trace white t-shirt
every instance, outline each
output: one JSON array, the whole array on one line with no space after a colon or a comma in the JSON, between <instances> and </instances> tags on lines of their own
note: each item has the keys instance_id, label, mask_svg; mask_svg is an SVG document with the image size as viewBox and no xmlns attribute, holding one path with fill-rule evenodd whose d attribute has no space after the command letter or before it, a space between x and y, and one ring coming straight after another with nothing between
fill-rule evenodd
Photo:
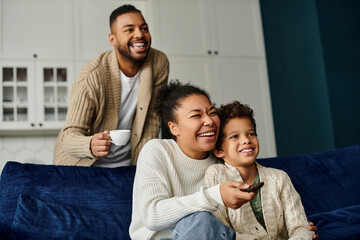
<instances>
[{"instance_id":1,"label":"white t-shirt","mask_svg":"<svg viewBox=\"0 0 360 240\"><path fill-rule=\"evenodd\" d=\"M119 115L119 119L117 129L127 129L131 130L132 124L136 111L137 102L138 98L138 90L140 82L140 71L133 77L127 77L120 69L121 89L121 97ZM110 152L107 156L97 159L93 165L99 167L112 167L127 166L132 164L131 155L131 151L130 138L128 143L122 146L118 146L111 144Z\"/></svg>"}]
</instances>

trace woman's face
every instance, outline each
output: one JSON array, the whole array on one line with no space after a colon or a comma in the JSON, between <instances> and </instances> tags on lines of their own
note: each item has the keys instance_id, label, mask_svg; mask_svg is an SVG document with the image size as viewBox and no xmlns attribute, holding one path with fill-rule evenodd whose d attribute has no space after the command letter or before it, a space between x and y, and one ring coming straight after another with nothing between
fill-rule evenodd
<instances>
[{"instance_id":1,"label":"woman's face","mask_svg":"<svg viewBox=\"0 0 360 240\"><path fill-rule=\"evenodd\" d=\"M206 96L199 94L194 94L184 99L179 107L175 112L176 122L170 122L168 123L170 130L175 137L176 135L176 141L182 151L189 157L195 159L203 159L207 157L208 152L214 148L217 138L220 125L220 121L215 108Z\"/></svg>"}]
</instances>

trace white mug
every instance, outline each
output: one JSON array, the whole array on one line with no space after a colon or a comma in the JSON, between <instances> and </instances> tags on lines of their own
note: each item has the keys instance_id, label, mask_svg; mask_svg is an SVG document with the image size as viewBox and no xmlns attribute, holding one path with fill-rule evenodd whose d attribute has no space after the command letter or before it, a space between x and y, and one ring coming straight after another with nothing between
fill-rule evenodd
<instances>
[{"instance_id":1,"label":"white mug","mask_svg":"<svg viewBox=\"0 0 360 240\"><path fill-rule=\"evenodd\" d=\"M126 130L122 129L120 130L111 130L110 133L110 141L114 144L119 146L127 144L130 138L131 132L131 130Z\"/></svg>"}]
</instances>

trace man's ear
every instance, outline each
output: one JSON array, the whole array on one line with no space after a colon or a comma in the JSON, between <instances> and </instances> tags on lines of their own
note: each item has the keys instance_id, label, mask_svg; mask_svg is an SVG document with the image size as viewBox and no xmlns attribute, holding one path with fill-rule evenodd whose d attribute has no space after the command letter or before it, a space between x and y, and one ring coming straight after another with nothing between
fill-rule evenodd
<instances>
[{"instance_id":1,"label":"man's ear","mask_svg":"<svg viewBox=\"0 0 360 240\"><path fill-rule=\"evenodd\" d=\"M168 124L168 126L172 135L177 136L175 137L179 136L178 127L177 129L177 124L173 122L169 121Z\"/></svg>"},{"instance_id":2,"label":"man's ear","mask_svg":"<svg viewBox=\"0 0 360 240\"><path fill-rule=\"evenodd\" d=\"M108 36L109 43L113 46L116 46L116 38L114 34L112 33L111 32Z\"/></svg>"},{"instance_id":3,"label":"man's ear","mask_svg":"<svg viewBox=\"0 0 360 240\"><path fill-rule=\"evenodd\" d=\"M213 151L216 157L221 158L223 158L224 154L224 152L220 150L218 150L214 148Z\"/></svg>"}]
</instances>

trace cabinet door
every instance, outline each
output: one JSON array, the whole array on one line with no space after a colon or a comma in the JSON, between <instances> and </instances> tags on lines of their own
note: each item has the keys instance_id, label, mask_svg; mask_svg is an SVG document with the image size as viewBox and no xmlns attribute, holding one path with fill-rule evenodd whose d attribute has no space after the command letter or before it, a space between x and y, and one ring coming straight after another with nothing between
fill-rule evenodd
<instances>
[{"instance_id":1,"label":"cabinet door","mask_svg":"<svg viewBox=\"0 0 360 240\"><path fill-rule=\"evenodd\" d=\"M28 129L32 127L31 124L35 118L35 107L34 100L35 96L34 85L34 65L32 61L0 61L0 75L1 85L0 94L1 104L0 119L1 125L0 130L9 129Z\"/></svg>"},{"instance_id":2,"label":"cabinet door","mask_svg":"<svg viewBox=\"0 0 360 240\"><path fill-rule=\"evenodd\" d=\"M218 81L212 79L213 71L212 61L211 58L199 58L177 57L173 57L169 57L170 66L169 80L173 79L177 79L183 83L190 83L201 88L205 89L210 95L211 99L213 103L218 103L221 98L218 96L219 92L217 91L218 85L217 87Z\"/></svg>"},{"instance_id":3,"label":"cabinet door","mask_svg":"<svg viewBox=\"0 0 360 240\"><path fill-rule=\"evenodd\" d=\"M40 58L64 59L72 57L72 22L71 0L1 0L3 10L0 16L2 24L1 30L3 53L0 58L25 59L23 58L31 59L35 53Z\"/></svg>"},{"instance_id":4,"label":"cabinet door","mask_svg":"<svg viewBox=\"0 0 360 240\"><path fill-rule=\"evenodd\" d=\"M218 59L213 67L218 69L217 75L213 75L219 79L221 79L221 84L217 90L221 95L221 103L226 104L231 102L237 100L244 104L248 104L254 111L257 124L258 137L261 144L259 157L271 157L276 156L275 140L272 113L270 94L267 75L266 64L265 60L261 59L240 60L223 58L225 59Z\"/></svg>"},{"instance_id":5,"label":"cabinet door","mask_svg":"<svg viewBox=\"0 0 360 240\"><path fill-rule=\"evenodd\" d=\"M105 51L112 50L113 48L108 41L108 36L110 32L109 17L112 11L124 4L132 4L141 11L146 20L148 20L147 7L147 1L130 1L108 0L74 0L75 4L75 46L76 60L89 60L96 57Z\"/></svg>"},{"instance_id":6,"label":"cabinet door","mask_svg":"<svg viewBox=\"0 0 360 240\"><path fill-rule=\"evenodd\" d=\"M61 128L65 122L68 105L68 101L69 97L73 74L73 66L72 62L36 62L37 78L36 90L37 94L37 126L41 128Z\"/></svg>"},{"instance_id":7,"label":"cabinet door","mask_svg":"<svg viewBox=\"0 0 360 240\"><path fill-rule=\"evenodd\" d=\"M167 54L180 56L189 55L207 55L210 48L210 42L209 25L207 17L208 10L208 6L205 1L197 0L184 0L180 1L176 0L154 0L152 3L152 14L154 17L154 23L156 27L155 31L153 33L153 39L154 47L158 48Z\"/></svg>"},{"instance_id":8,"label":"cabinet door","mask_svg":"<svg viewBox=\"0 0 360 240\"><path fill-rule=\"evenodd\" d=\"M211 12L209 21L212 23L212 31L213 51L219 55L224 56L242 56L246 57L259 56L265 56L264 51L264 47L262 31L261 17L259 3L257 0L211 0L210 11Z\"/></svg>"}]
</instances>

